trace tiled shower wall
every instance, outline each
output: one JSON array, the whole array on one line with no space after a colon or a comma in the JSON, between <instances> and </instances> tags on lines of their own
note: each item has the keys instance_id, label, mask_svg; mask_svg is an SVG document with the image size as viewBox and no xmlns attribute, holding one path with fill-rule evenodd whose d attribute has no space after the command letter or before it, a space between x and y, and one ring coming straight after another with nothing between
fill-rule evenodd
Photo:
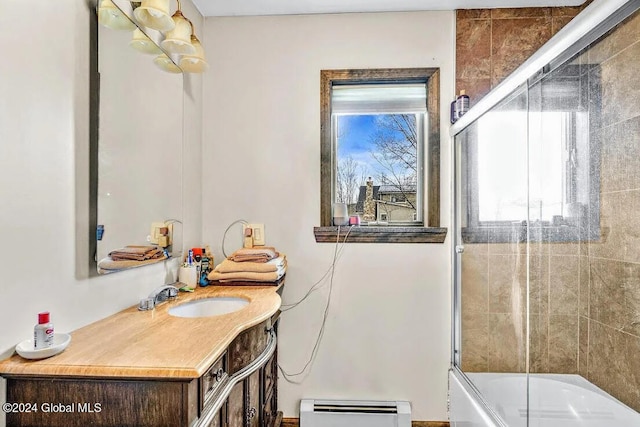
<instances>
[{"instance_id":1,"label":"tiled shower wall","mask_svg":"<svg viewBox=\"0 0 640 427\"><path fill-rule=\"evenodd\" d=\"M579 7L561 7L458 10L456 16L456 94L463 89L468 94L472 105L485 95L538 49L586 6Z\"/></svg>"},{"instance_id":2,"label":"tiled shower wall","mask_svg":"<svg viewBox=\"0 0 640 427\"><path fill-rule=\"evenodd\" d=\"M600 194L600 239L575 243L531 243L529 256L530 344L530 372L578 373L633 408L640 411L640 101L640 76L638 65L640 54L640 12L589 51L587 62L600 64L602 108L601 123L593 128L591 136L599 142L600 152ZM524 372L526 368L526 320L525 309L527 257L525 244L486 244L466 244L462 262L462 366L465 371L496 372Z\"/></svg>"}]
</instances>

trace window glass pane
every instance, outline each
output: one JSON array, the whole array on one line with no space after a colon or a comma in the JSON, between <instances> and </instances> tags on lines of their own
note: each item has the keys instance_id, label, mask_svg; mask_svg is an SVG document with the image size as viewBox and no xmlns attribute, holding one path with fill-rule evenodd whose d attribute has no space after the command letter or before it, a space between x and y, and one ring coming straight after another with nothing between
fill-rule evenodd
<instances>
[{"instance_id":1,"label":"window glass pane","mask_svg":"<svg viewBox=\"0 0 640 427\"><path fill-rule=\"evenodd\" d=\"M387 221L392 222L412 222L421 217L418 200L418 173L419 167L418 156L422 135L418 127L422 122L421 114L339 114L335 119L336 160L335 201L348 204L349 215L358 215L363 222Z\"/></svg>"},{"instance_id":2,"label":"window glass pane","mask_svg":"<svg viewBox=\"0 0 640 427\"><path fill-rule=\"evenodd\" d=\"M487 113L478 123L478 169L479 221L520 221L527 220L527 193L521 191L529 183L529 220L552 221L554 215L562 215L566 178L566 166L570 165L564 154L567 146L565 126L569 113L555 112L500 111ZM527 162L528 144L518 142L516 136L522 134L522 129L527 129L527 120L529 120L529 139L541 142L531 147L530 161L537 165L545 165L544 169L534 167L528 177L521 169Z\"/></svg>"},{"instance_id":3,"label":"window glass pane","mask_svg":"<svg viewBox=\"0 0 640 427\"><path fill-rule=\"evenodd\" d=\"M486 114L478 121L477 172L479 211L479 221L497 221L526 220L527 200L527 193L521 189L526 188L527 180L526 170L527 156L526 132L527 128L527 112L518 110L490 112Z\"/></svg>"}]
</instances>

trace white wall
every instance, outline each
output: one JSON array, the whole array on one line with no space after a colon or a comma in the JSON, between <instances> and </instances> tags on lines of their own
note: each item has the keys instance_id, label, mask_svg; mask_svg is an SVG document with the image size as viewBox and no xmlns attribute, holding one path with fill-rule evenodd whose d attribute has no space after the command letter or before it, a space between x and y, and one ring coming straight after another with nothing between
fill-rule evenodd
<instances>
[{"instance_id":1,"label":"white wall","mask_svg":"<svg viewBox=\"0 0 640 427\"><path fill-rule=\"evenodd\" d=\"M238 218L266 223L267 243L288 254L289 266L283 302L297 301L329 267L334 245L315 243L312 227L319 225L320 155L319 102L320 70L344 68L441 67L442 127L441 203L442 225L449 226L450 198L450 143L448 135L448 104L454 93L454 12L416 12L272 17L208 18L203 42L212 68L204 77L203 190L203 240L214 244L218 261L222 255L220 240L227 225ZM311 372L298 386L279 379L280 406L286 416L297 416L299 398L407 399L412 402L414 420L447 420L447 373L450 349L450 235L445 244L348 244L336 270L333 297L323 341ZM297 309L282 315L280 342L280 363L288 372L300 371L310 354L319 328L327 294L326 288L311 297ZM225 246L229 252L240 244L237 227Z\"/></svg>"},{"instance_id":2,"label":"white wall","mask_svg":"<svg viewBox=\"0 0 640 427\"><path fill-rule=\"evenodd\" d=\"M91 279L76 279L76 224L87 220L81 215L76 215L76 187L81 191L87 188L85 165L88 143L89 8L84 2L73 0L46 2L31 0L4 1L0 18L0 49L6 57L0 64L0 194L2 206L0 210L0 270L2 274L0 285L0 359L9 356L17 343L32 336L38 312L49 310L57 331L64 332L73 330L135 304L155 287L164 283L165 273L162 264ZM188 244L200 244L200 196L187 196L185 236ZM193 77L190 84L196 88L185 99L186 124L201 129L201 107L200 78ZM191 177L199 177L199 163L193 160L200 152L200 130L185 132L187 168ZM197 19L191 7L186 5L198 28L202 28L202 18ZM4 399L4 384L0 384L0 402ZM4 422L0 414L0 426Z\"/></svg>"}]
</instances>

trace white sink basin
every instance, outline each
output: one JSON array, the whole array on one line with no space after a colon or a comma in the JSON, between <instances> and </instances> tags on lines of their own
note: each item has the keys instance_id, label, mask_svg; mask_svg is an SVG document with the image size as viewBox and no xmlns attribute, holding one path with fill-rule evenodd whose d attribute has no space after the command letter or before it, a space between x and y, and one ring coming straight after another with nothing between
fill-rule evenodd
<instances>
[{"instance_id":1,"label":"white sink basin","mask_svg":"<svg viewBox=\"0 0 640 427\"><path fill-rule=\"evenodd\" d=\"M189 318L208 317L231 313L240 310L250 303L247 299L235 297L212 297L184 303L171 308L168 311L169 315L177 317Z\"/></svg>"}]
</instances>

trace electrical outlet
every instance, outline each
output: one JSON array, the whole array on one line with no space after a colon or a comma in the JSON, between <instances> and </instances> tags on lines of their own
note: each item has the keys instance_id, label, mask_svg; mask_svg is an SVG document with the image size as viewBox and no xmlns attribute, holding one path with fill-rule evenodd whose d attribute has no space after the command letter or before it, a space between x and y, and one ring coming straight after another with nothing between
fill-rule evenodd
<instances>
[{"instance_id":1,"label":"electrical outlet","mask_svg":"<svg viewBox=\"0 0 640 427\"><path fill-rule=\"evenodd\" d=\"M160 228L165 227L165 223L163 222L152 222L151 225L150 233L148 241L153 244L158 244L159 242L159 237L161 236L160 232Z\"/></svg>"},{"instance_id":2,"label":"electrical outlet","mask_svg":"<svg viewBox=\"0 0 640 427\"><path fill-rule=\"evenodd\" d=\"M264 233L265 228L264 224L243 224L243 236L245 236L245 231L248 227L252 229L252 233L253 245L260 246L264 246L266 241L265 236L265 231Z\"/></svg>"}]
</instances>

